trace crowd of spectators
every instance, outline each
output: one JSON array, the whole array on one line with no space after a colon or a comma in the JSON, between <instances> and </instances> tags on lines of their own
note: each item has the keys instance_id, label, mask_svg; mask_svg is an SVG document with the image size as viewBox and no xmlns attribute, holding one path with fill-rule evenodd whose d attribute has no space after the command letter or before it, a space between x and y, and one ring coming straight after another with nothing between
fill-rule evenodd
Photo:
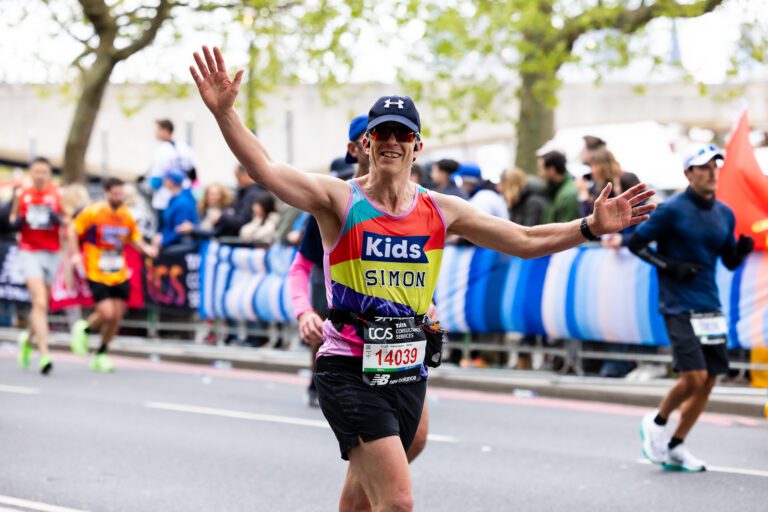
<instances>
[{"instance_id":1,"label":"crowd of spectators","mask_svg":"<svg viewBox=\"0 0 768 512\"><path fill-rule=\"evenodd\" d=\"M298 243L301 233L294 227L299 211L279 203L271 193L251 179L243 167L238 164L234 170L234 190L219 182L209 183L202 187L198 181L194 155L189 146L173 138L174 126L169 119L161 119L156 122L156 135L158 145L148 171L139 181L141 197L137 197L131 206L143 235L161 250L184 250L204 239L218 238L228 243L258 246L267 246L277 239L290 243Z\"/></svg>"},{"instance_id":2,"label":"crowd of spectators","mask_svg":"<svg viewBox=\"0 0 768 512\"><path fill-rule=\"evenodd\" d=\"M233 172L235 187L231 188L219 182L202 185L198 182L194 154L189 146L174 139L174 124L166 118L156 121L157 147L147 172L134 186L128 183L126 204L132 212L143 235L161 251L192 251L201 240L216 238L226 243L244 246L266 247L275 242L299 246L309 216L299 210L278 202L270 192L252 180L241 165L236 165ZM612 196L617 195L639 182L635 175L622 169L603 140L587 135L580 159L592 172L577 178L568 172L566 155L555 150L538 155L537 174L528 174L517 168L506 169L498 183L491 182L476 163L444 159L412 167L410 180L429 189L465 199L485 213L527 226L556 222L567 222L591 213L595 199L607 182L613 184ZM63 188L64 215L73 216L91 201L87 189L83 185L71 185ZM355 171L347 156L335 159L330 167L330 174L349 178ZM604 239L603 245L616 248L626 244L626 233ZM530 367L530 358L521 353L517 364L524 369ZM452 236L446 242L469 245L468 241ZM522 345L531 345L536 340L524 338ZM476 356L474 364L483 365L481 358Z\"/></svg>"}]
</instances>

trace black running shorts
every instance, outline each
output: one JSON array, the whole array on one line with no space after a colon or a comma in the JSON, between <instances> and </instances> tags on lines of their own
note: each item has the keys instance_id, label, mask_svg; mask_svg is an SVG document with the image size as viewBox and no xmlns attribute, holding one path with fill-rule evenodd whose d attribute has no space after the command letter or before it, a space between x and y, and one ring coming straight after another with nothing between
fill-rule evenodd
<instances>
[{"instance_id":1,"label":"black running shorts","mask_svg":"<svg viewBox=\"0 0 768 512\"><path fill-rule=\"evenodd\" d=\"M362 381L362 359L358 357L338 356L324 356L317 359L317 369L314 378L321 410L329 423L338 441L342 459L348 460L349 451L359 444L359 439L368 442L390 436L399 436L405 451L409 450L417 431L424 404L426 389L426 380L414 383L390 386L370 386Z\"/></svg>"},{"instance_id":2,"label":"black running shorts","mask_svg":"<svg viewBox=\"0 0 768 512\"><path fill-rule=\"evenodd\" d=\"M674 369L680 372L700 370L706 370L710 376L714 376L728 373L729 367L727 348L727 342L713 345L703 345L695 334L690 321L690 314L686 313L671 315L664 315L668 335L672 346Z\"/></svg>"},{"instance_id":3,"label":"black running shorts","mask_svg":"<svg viewBox=\"0 0 768 512\"><path fill-rule=\"evenodd\" d=\"M125 281L116 285L110 285L90 280L88 280L89 287L96 303L109 299L119 299L124 301L128 301L130 294L130 285L129 281Z\"/></svg>"}]
</instances>

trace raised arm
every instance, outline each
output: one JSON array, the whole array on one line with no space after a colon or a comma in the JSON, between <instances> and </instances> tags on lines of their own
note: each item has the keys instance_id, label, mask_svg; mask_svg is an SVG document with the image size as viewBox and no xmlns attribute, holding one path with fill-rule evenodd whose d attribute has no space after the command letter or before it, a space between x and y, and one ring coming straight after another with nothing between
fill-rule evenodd
<instances>
[{"instance_id":1,"label":"raised arm","mask_svg":"<svg viewBox=\"0 0 768 512\"><path fill-rule=\"evenodd\" d=\"M274 162L258 138L245 127L234 109L234 105L244 70L237 71L233 79L229 77L222 54L215 46L212 53L205 45L202 49L203 57L195 51L194 56L197 67L190 66L190 71L206 106L214 116L229 147L251 177L257 182L262 184L284 202L295 207L314 214L327 215L332 212L340 216L348 197L348 185L342 181L329 176L312 175L300 171L289 165Z\"/></svg>"},{"instance_id":2,"label":"raised arm","mask_svg":"<svg viewBox=\"0 0 768 512\"><path fill-rule=\"evenodd\" d=\"M568 249L583 243L585 239L580 230L581 219L566 223L557 223L526 227L495 217L481 213L467 202L455 197L438 194L434 195L443 212L449 231L469 240L477 245L523 258L533 258L543 256ZM615 232L648 219L648 214L655 208L653 204L638 206L652 196L656 191L646 189L644 184L637 185L616 198L608 199L612 185L609 182L595 202L594 213L587 218L588 228L596 236Z\"/></svg>"}]
</instances>

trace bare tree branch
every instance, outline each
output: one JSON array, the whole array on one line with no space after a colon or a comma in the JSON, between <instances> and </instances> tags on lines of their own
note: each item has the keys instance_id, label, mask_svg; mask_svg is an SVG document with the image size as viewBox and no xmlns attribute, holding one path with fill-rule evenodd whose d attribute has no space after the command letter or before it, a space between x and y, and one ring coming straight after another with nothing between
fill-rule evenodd
<instances>
[{"instance_id":1,"label":"bare tree branch","mask_svg":"<svg viewBox=\"0 0 768 512\"><path fill-rule=\"evenodd\" d=\"M118 61L125 60L151 43L154 39L161 26L170 15L171 10L173 6L170 0L161 0L155 11L155 15L151 22L149 27L127 46L119 50L113 51L113 58Z\"/></svg>"},{"instance_id":2,"label":"bare tree branch","mask_svg":"<svg viewBox=\"0 0 768 512\"><path fill-rule=\"evenodd\" d=\"M79 0L85 15L93 25L96 33L99 37L101 46L107 42L111 45L117 30L116 20L111 16L110 8L104 0Z\"/></svg>"},{"instance_id":3,"label":"bare tree branch","mask_svg":"<svg viewBox=\"0 0 768 512\"><path fill-rule=\"evenodd\" d=\"M648 4L644 1L635 9L628 10L620 6L591 9L569 20L563 28L567 49L571 51L577 39L582 35L591 31L605 29L615 29L630 35L639 30L652 20L659 17L670 17L681 18L696 17L712 11L725 0L702 0L689 4L680 4L675 0L658 0L652 4Z\"/></svg>"},{"instance_id":4,"label":"bare tree branch","mask_svg":"<svg viewBox=\"0 0 768 512\"><path fill-rule=\"evenodd\" d=\"M79 37L73 33L70 29L68 25L61 21L52 8L50 8L50 3L48 0L44 0L44 2L49 8L49 12L53 21L58 25L60 29L72 38L84 45L89 47L89 41L92 37L92 36L86 39ZM74 19L74 12L73 17Z\"/></svg>"},{"instance_id":5,"label":"bare tree branch","mask_svg":"<svg viewBox=\"0 0 768 512\"><path fill-rule=\"evenodd\" d=\"M83 51L72 61L72 65L78 69L82 73L86 72L85 71L81 64L82 59L91 54L95 53L95 49L88 45L86 45Z\"/></svg>"}]
</instances>

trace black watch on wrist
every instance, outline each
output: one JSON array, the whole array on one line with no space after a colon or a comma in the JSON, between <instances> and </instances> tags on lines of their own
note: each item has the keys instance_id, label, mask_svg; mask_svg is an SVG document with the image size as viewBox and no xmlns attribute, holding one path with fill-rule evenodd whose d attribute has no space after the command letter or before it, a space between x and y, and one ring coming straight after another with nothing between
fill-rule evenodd
<instances>
[{"instance_id":1,"label":"black watch on wrist","mask_svg":"<svg viewBox=\"0 0 768 512\"><path fill-rule=\"evenodd\" d=\"M581 234L589 241L596 241L600 239L600 238L594 235L588 226L587 217L583 217L581 220L580 227Z\"/></svg>"}]
</instances>

